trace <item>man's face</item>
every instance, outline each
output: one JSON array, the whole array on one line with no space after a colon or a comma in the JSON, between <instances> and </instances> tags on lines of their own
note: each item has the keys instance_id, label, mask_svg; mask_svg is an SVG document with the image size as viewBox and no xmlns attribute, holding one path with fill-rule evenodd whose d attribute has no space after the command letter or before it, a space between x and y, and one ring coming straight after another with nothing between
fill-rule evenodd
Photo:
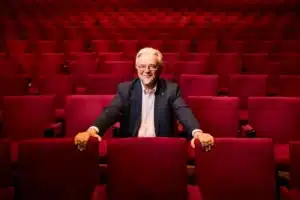
<instances>
[{"instance_id":1,"label":"man's face","mask_svg":"<svg viewBox=\"0 0 300 200\"><path fill-rule=\"evenodd\" d=\"M160 72L160 68L158 64L157 56L154 55L150 53L148 54L144 54L142 55L137 59L136 66L138 76L142 82L145 86L153 86L153 85L158 77L159 77Z\"/></svg>"}]
</instances>

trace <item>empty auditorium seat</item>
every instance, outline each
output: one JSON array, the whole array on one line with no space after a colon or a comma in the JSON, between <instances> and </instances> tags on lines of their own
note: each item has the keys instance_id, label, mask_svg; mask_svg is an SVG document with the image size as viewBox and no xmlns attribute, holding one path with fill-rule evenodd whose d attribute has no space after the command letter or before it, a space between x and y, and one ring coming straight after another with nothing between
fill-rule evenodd
<instances>
[{"instance_id":1,"label":"empty auditorium seat","mask_svg":"<svg viewBox=\"0 0 300 200\"><path fill-rule=\"evenodd\" d=\"M0 142L0 178L1 176L0 183L0 199L7 200L13 200L14 198L13 176L12 166L10 148L11 150L11 145L9 141L4 139L1 139Z\"/></svg>"},{"instance_id":2,"label":"empty auditorium seat","mask_svg":"<svg viewBox=\"0 0 300 200\"><path fill-rule=\"evenodd\" d=\"M219 75L219 87L222 92L227 93L228 91L229 80L229 76L232 74L239 74L241 71L241 62L239 57L237 53L217 53L213 55L212 65L213 70L212 70L215 74Z\"/></svg>"},{"instance_id":3,"label":"empty auditorium seat","mask_svg":"<svg viewBox=\"0 0 300 200\"><path fill-rule=\"evenodd\" d=\"M291 74L289 75L296 74L300 74L300 67L299 69L300 61L300 54L298 53L284 53L286 54L282 54L278 55L281 66L281 74Z\"/></svg>"},{"instance_id":4,"label":"empty auditorium seat","mask_svg":"<svg viewBox=\"0 0 300 200\"><path fill-rule=\"evenodd\" d=\"M209 74L210 70L208 65L205 63L198 61L179 61L174 64L173 69L169 69L167 70L171 72L171 70L178 76L182 74Z\"/></svg>"},{"instance_id":5,"label":"empty auditorium seat","mask_svg":"<svg viewBox=\"0 0 300 200\"><path fill-rule=\"evenodd\" d=\"M8 137L13 140L17 141L25 139L34 138L43 138L45 129L50 128L55 120L55 113L54 96L5 96L3 99L3 126L2 124L3 135Z\"/></svg>"},{"instance_id":6,"label":"empty auditorium seat","mask_svg":"<svg viewBox=\"0 0 300 200\"><path fill-rule=\"evenodd\" d=\"M72 77L69 75L63 75L59 74L61 75L57 75L43 76L39 77L38 84L37 86L39 94L44 95L55 95L55 99L56 117L61 120L64 116L64 109L66 96L73 94L74 90L74 87L72 81Z\"/></svg>"},{"instance_id":7,"label":"empty auditorium seat","mask_svg":"<svg viewBox=\"0 0 300 200\"><path fill-rule=\"evenodd\" d=\"M39 75L48 75L52 74L53 75L61 73L61 66L65 64L65 61L64 54L60 53L45 53L41 55L38 58L37 64L38 72Z\"/></svg>"},{"instance_id":8,"label":"empty auditorium seat","mask_svg":"<svg viewBox=\"0 0 300 200\"><path fill-rule=\"evenodd\" d=\"M10 75L6 76L1 76L0 79L0 108L2 108L2 98L5 96L19 96L27 94L28 90L28 83L29 79L28 76L22 75Z\"/></svg>"},{"instance_id":9,"label":"empty auditorium seat","mask_svg":"<svg viewBox=\"0 0 300 200\"><path fill-rule=\"evenodd\" d=\"M66 133L66 137L74 137L77 133L85 131L89 128L99 115L104 111L105 107L110 104L114 96L112 95L75 95L71 96L68 96L66 100L65 113ZM106 141L102 141L99 146L99 153L101 158L105 158L106 154ZM112 128L110 128L104 133L103 139L109 139L113 136Z\"/></svg>"},{"instance_id":10,"label":"empty auditorium seat","mask_svg":"<svg viewBox=\"0 0 300 200\"><path fill-rule=\"evenodd\" d=\"M300 76L298 75L281 75L280 77L279 90L279 94L280 96L293 97L300 97L300 89L299 91L300 83Z\"/></svg>"},{"instance_id":11,"label":"empty auditorium seat","mask_svg":"<svg viewBox=\"0 0 300 200\"><path fill-rule=\"evenodd\" d=\"M89 140L86 150L81 152L74 145L74 139L60 139L33 139L20 142L18 154L19 154L17 174L16 181L18 198L26 200L35 200L42 199L46 200L55 199L59 200L72 199L85 200L90 198L94 188L99 178L97 167L98 167L98 141L93 140Z\"/></svg>"},{"instance_id":12,"label":"empty auditorium seat","mask_svg":"<svg viewBox=\"0 0 300 200\"><path fill-rule=\"evenodd\" d=\"M116 94L117 90L117 86L122 82L129 81L130 79L123 76L109 75L95 74L93 75L89 75L87 80L86 89L85 93L91 95L112 95Z\"/></svg>"},{"instance_id":13,"label":"empty auditorium seat","mask_svg":"<svg viewBox=\"0 0 300 200\"><path fill-rule=\"evenodd\" d=\"M48 41L50 40L42 41L40 40L36 42L36 49L37 53L41 54L46 53L55 53L56 51L56 42L54 41Z\"/></svg>"},{"instance_id":14,"label":"empty auditorium seat","mask_svg":"<svg viewBox=\"0 0 300 200\"><path fill-rule=\"evenodd\" d=\"M238 200L242 199L247 200L251 200L255 199L260 200L271 200L275 199L276 188L275 181L275 174L273 148L272 140L268 139L248 139L226 138L216 138L215 145L211 152L203 152L199 144L195 147L196 155L196 181L201 191L203 198L212 200L227 199Z\"/></svg>"},{"instance_id":15,"label":"empty auditorium seat","mask_svg":"<svg viewBox=\"0 0 300 200\"><path fill-rule=\"evenodd\" d=\"M80 52L76 53L72 53L70 57L71 62L70 65L70 69L74 79L74 83L78 86L84 86L86 83L87 75L89 74L96 73L98 70L98 61L97 56L93 53Z\"/></svg>"},{"instance_id":16,"label":"empty auditorium seat","mask_svg":"<svg viewBox=\"0 0 300 200\"><path fill-rule=\"evenodd\" d=\"M243 64L243 68L246 73L253 74L266 74L262 72L267 72L268 66L267 68L269 60L268 59L268 54L264 53L252 53L250 54L243 54L242 62Z\"/></svg>"},{"instance_id":17,"label":"empty auditorium seat","mask_svg":"<svg viewBox=\"0 0 300 200\"><path fill-rule=\"evenodd\" d=\"M247 111L248 97L265 96L267 96L267 75L239 75L235 74L237 75L231 75L229 84L228 93L229 96L239 97L240 99L240 106L241 110L240 117L243 121L247 119Z\"/></svg>"},{"instance_id":18,"label":"empty auditorium seat","mask_svg":"<svg viewBox=\"0 0 300 200\"><path fill-rule=\"evenodd\" d=\"M103 63L99 68L99 72L106 74L109 74L122 76L129 77L133 75L134 69L134 63L131 61L110 61Z\"/></svg>"},{"instance_id":19,"label":"empty auditorium seat","mask_svg":"<svg viewBox=\"0 0 300 200\"><path fill-rule=\"evenodd\" d=\"M170 199L176 200L193 199L202 199L198 190L193 190L194 186L188 186L186 178L186 142L184 139L158 138L128 138L126 139L119 139L111 140L108 144L108 172L107 195L108 199L115 200L120 199L132 199L136 200L141 199L157 200ZM104 190L99 186L95 191L93 200L100 200L97 196ZM191 191L198 194L198 198L190 198L194 195Z\"/></svg>"},{"instance_id":20,"label":"empty auditorium seat","mask_svg":"<svg viewBox=\"0 0 300 200\"><path fill-rule=\"evenodd\" d=\"M189 96L216 96L218 91L218 76L216 75L200 75L184 74L180 76L180 78L179 82L182 92L182 96L186 98Z\"/></svg>"},{"instance_id":21,"label":"empty auditorium seat","mask_svg":"<svg viewBox=\"0 0 300 200\"><path fill-rule=\"evenodd\" d=\"M251 97L248 101L248 120L249 124L253 127L256 132L256 137L263 138L272 138L275 143L275 155L276 163L279 169L286 169L289 165L289 159L288 142L292 140L300 140L300 136L298 133L298 129L299 117L298 119L300 102L298 98L279 97Z\"/></svg>"},{"instance_id":22,"label":"empty auditorium seat","mask_svg":"<svg viewBox=\"0 0 300 200\"><path fill-rule=\"evenodd\" d=\"M105 53L99 53L99 61L101 62L105 62L103 63L110 61L121 61L123 60L125 56L123 52L105 52L107 53L103 52Z\"/></svg>"},{"instance_id":23,"label":"empty auditorium seat","mask_svg":"<svg viewBox=\"0 0 300 200\"><path fill-rule=\"evenodd\" d=\"M208 97L190 96L187 100L188 104L197 118L201 124L201 129L206 132L211 133L215 137L238 137L239 119L239 99L235 97Z\"/></svg>"}]
</instances>

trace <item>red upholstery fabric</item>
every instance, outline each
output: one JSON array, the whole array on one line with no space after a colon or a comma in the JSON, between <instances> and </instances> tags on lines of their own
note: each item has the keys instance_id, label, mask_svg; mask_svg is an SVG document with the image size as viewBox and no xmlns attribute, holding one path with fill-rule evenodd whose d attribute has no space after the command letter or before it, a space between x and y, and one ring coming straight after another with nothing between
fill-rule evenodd
<instances>
[{"instance_id":1,"label":"red upholstery fabric","mask_svg":"<svg viewBox=\"0 0 300 200\"><path fill-rule=\"evenodd\" d=\"M227 199L238 200L242 199L247 200L251 200L255 199L260 200L271 200L275 199L275 193L276 189L275 182L275 173L273 149L273 142L269 139L251 139L223 138L216 138L215 146L211 152L206 152L202 151L198 143L195 150L196 152L196 175L197 183L201 190L204 199L212 200Z\"/></svg>"},{"instance_id":2,"label":"red upholstery fabric","mask_svg":"<svg viewBox=\"0 0 300 200\"><path fill-rule=\"evenodd\" d=\"M211 133L215 137L237 137L239 125L239 112L238 108L239 106L239 102L238 98L234 97L194 97L192 96L188 98L187 102L190 107L197 118L200 122L201 129L205 132Z\"/></svg>"},{"instance_id":3,"label":"red upholstery fabric","mask_svg":"<svg viewBox=\"0 0 300 200\"><path fill-rule=\"evenodd\" d=\"M60 71L60 67L63 63L64 64L65 59L64 58L64 54L60 53L46 53L41 55L40 55L37 60L38 74L41 75L50 75L50 74L54 75L59 73Z\"/></svg>"},{"instance_id":4,"label":"red upholstery fabric","mask_svg":"<svg viewBox=\"0 0 300 200\"><path fill-rule=\"evenodd\" d=\"M199 75L185 74L180 76L180 82L179 82L182 92L183 97L187 98L189 96L215 96L217 95L218 85L218 76L216 75Z\"/></svg>"},{"instance_id":5,"label":"red upholstery fabric","mask_svg":"<svg viewBox=\"0 0 300 200\"><path fill-rule=\"evenodd\" d=\"M241 72L241 63L240 61L237 53L219 53L214 55L213 64L213 72L219 75L219 88L223 90L228 88L229 82L229 75L233 74L237 74Z\"/></svg>"},{"instance_id":6,"label":"red upholstery fabric","mask_svg":"<svg viewBox=\"0 0 300 200\"><path fill-rule=\"evenodd\" d=\"M280 96L293 97L300 97L300 93L299 89L300 85L300 76L298 75L281 75L280 78L280 85L279 94Z\"/></svg>"},{"instance_id":7,"label":"red upholstery fabric","mask_svg":"<svg viewBox=\"0 0 300 200\"><path fill-rule=\"evenodd\" d=\"M34 139L20 142L19 147L18 173L17 174L18 194L25 200L36 200L40 199L49 200L53 199L62 200L68 199L85 200L91 198L92 192L98 180L98 141L94 140L90 140L88 145L85 151L81 152L74 146L74 139Z\"/></svg>"},{"instance_id":8,"label":"red upholstery fabric","mask_svg":"<svg viewBox=\"0 0 300 200\"><path fill-rule=\"evenodd\" d=\"M174 64L174 70L177 75L186 74L207 74L209 71L209 67L206 63L198 61L179 61Z\"/></svg>"},{"instance_id":9,"label":"red upholstery fabric","mask_svg":"<svg viewBox=\"0 0 300 200\"><path fill-rule=\"evenodd\" d=\"M231 75L230 77L230 81L228 91L228 95L231 96L239 97L240 99L240 103L241 109L247 109L248 99L248 97L265 96L267 95L267 75L239 75L235 74L237 75Z\"/></svg>"},{"instance_id":10,"label":"red upholstery fabric","mask_svg":"<svg viewBox=\"0 0 300 200\"><path fill-rule=\"evenodd\" d=\"M3 96L14 96L23 95L27 94L28 88L28 77L24 75L6 75L0 77L0 107L2 108L3 104L2 100Z\"/></svg>"},{"instance_id":11,"label":"red upholstery fabric","mask_svg":"<svg viewBox=\"0 0 300 200\"><path fill-rule=\"evenodd\" d=\"M106 74L112 74L120 76L129 77L133 75L134 69L134 63L131 61L108 61L104 63L100 66L100 72Z\"/></svg>"},{"instance_id":12,"label":"red upholstery fabric","mask_svg":"<svg viewBox=\"0 0 300 200\"><path fill-rule=\"evenodd\" d=\"M55 102L56 108L64 108L65 104L65 100L66 96L70 95L74 92L73 91L72 77L68 75L52 75L48 76L42 76L39 78L38 85L38 90L40 94L55 95Z\"/></svg>"},{"instance_id":13,"label":"red upholstery fabric","mask_svg":"<svg viewBox=\"0 0 300 200\"><path fill-rule=\"evenodd\" d=\"M182 139L166 138L129 138L125 139L120 139L110 140L108 147L108 198L112 200L119 199L128 199L137 200L141 199L154 200L173 199L171 200L181 199L185 199L187 194L186 165L186 141Z\"/></svg>"},{"instance_id":14,"label":"red upholstery fabric","mask_svg":"<svg viewBox=\"0 0 300 200\"><path fill-rule=\"evenodd\" d=\"M119 83L127 81L131 80L130 79L120 75L106 75L98 74L94 74L88 76L86 87L86 93L90 95L92 94L103 95L115 95L117 91L117 87Z\"/></svg>"},{"instance_id":15,"label":"red upholstery fabric","mask_svg":"<svg viewBox=\"0 0 300 200\"><path fill-rule=\"evenodd\" d=\"M33 138L39 138L44 137L44 133L45 129L49 127L55 120L55 113L54 96L6 96L4 98L3 121L3 131L4 135L14 140L19 140Z\"/></svg>"},{"instance_id":16,"label":"red upholstery fabric","mask_svg":"<svg viewBox=\"0 0 300 200\"><path fill-rule=\"evenodd\" d=\"M249 124L253 127L256 132L256 137L271 138L277 143L286 144L291 140L299 140L300 138L298 133L299 119L298 115L299 111L299 99L295 98L281 97L250 97L248 104L248 120Z\"/></svg>"},{"instance_id":17,"label":"red upholstery fabric","mask_svg":"<svg viewBox=\"0 0 300 200\"><path fill-rule=\"evenodd\" d=\"M66 133L66 137L73 137L78 133L87 130L91 126L94 121L101 113L105 107L109 105L113 98L113 95L75 95L71 96L67 96L65 111Z\"/></svg>"}]
</instances>

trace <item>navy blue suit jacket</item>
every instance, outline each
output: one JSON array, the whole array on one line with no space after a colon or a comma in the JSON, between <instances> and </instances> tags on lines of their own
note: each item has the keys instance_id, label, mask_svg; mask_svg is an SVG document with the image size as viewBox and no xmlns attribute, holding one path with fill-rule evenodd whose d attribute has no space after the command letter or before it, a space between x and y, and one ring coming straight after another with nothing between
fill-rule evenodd
<instances>
[{"instance_id":1,"label":"navy blue suit jacket","mask_svg":"<svg viewBox=\"0 0 300 200\"><path fill-rule=\"evenodd\" d=\"M117 93L109 106L105 108L99 117L95 121L93 125L99 128L99 135L103 135L106 130L119 120L120 124L120 128L118 136L121 137L136 137L141 123L142 99L142 89L141 82L138 78L132 81L121 83L118 86ZM179 86L175 83L160 78L157 82L157 87L155 95L154 115L155 131L157 137L169 137L174 136L176 124L174 119L178 119L183 126L184 130L191 136L193 130L200 128L197 120L194 116L192 112L182 98Z\"/></svg>"}]
</instances>

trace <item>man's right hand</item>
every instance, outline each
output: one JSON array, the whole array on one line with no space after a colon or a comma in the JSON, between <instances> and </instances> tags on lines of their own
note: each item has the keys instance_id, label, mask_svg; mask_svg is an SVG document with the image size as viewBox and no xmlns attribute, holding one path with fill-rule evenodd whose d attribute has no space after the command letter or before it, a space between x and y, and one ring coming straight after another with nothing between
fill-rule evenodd
<instances>
[{"instance_id":1,"label":"man's right hand","mask_svg":"<svg viewBox=\"0 0 300 200\"><path fill-rule=\"evenodd\" d=\"M77 145L78 149L81 151L85 150L87 143L90 137L94 137L98 138L99 142L101 141L101 137L95 132L97 131L92 130L88 130L85 132L81 132L76 135L74 139L75 145Z\"/></svg>"}]
</instances>

